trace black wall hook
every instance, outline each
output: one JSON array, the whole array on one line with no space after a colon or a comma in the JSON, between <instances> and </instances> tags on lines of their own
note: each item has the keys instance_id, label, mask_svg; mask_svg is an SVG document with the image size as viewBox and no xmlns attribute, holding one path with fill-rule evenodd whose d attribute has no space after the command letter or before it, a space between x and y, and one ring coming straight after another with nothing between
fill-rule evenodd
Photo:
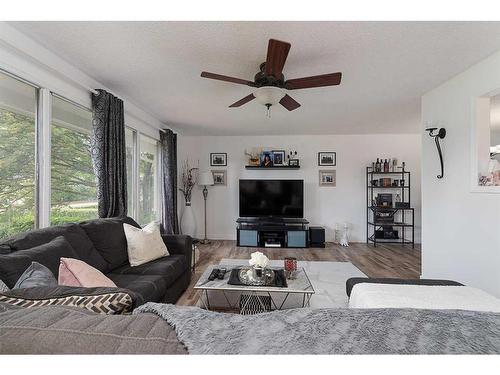
<instances>
[{"instance_id":1,"label":"black wall hook","mask_svg":"<svg viewBox=\"0 0 500 375\"><path fill-rule=\"evenodd\" d=\"M444 139L446 135L446 131L444 127L439 129L434 127L435 128L427 128L424 130L428 131L430 136L434 138L438 152L440 160L441 170L441 174L436 176L438 179L442 179L444 175L444 165L442 153L439 141L439 139ZM434 133L437 129L438 133Z\"/></svg>"}]
</instances>

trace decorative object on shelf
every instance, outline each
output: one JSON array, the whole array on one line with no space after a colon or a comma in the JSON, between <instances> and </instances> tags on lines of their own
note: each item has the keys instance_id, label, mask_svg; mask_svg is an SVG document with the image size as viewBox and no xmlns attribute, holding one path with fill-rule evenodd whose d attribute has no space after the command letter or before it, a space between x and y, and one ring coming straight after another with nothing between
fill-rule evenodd
<instances>
[{"instance_id":1,"label":"decorative object on shelf","mask_svg":"<svg viewBox=\"0 0 500 375\"><path fill-rule=\"evenodd\" d=\"M289 159L288 164L290 166L294 166L298 167L300 166L299 163L300 165L299 159Z\"/></svg>"},{"instance_id":2,"label":"decorative object on shelf","mask_svg":"<svg viewBox=\"0 0 500 375\"><path fill-rule=\"evenodd\" d=\"M380 178L380 186L383 187L391 187L392 181L392 179L390 178Z\"/></svg>"},{"instance_id":3,"label":"decorative object on shelf","mask_svg":"<svg viewBox=\"0 0 500 375\"><path fill-rule=\"evenodd\" d=\"M319 173L319 185L322 186L326 186L335 187L336 185L336 170L320 170Z\"/></svg>"},{"instance_id":4,"label":"decorative object on shelf","mask_svg":"<svg viewBox=\"0 0 500 375\"><path fill-rule=\"evenodd\" d=\"M285 257L284 261L284 265L285 275L287 279L294 279L296 278L297 264L297 259L294 257Z\"/></svg>"},{"instance_id":5,"label":"decorative object on shelf","mask_svg":"<svg viewBox=\"0 0 500 375\"><path fill-rule=\"evenodd\" d=\"M214 180L212 172L208 171L201 172L197 181L198 185L203 186L204 208L204 239L200 241L203 244L208 244L211 242L207 238L207 203L208 191L207 186L211 186L214 185Z\"/></svg>"},{"instance_id":6,"label":"decorative object on shelf","mask_svg":"<svg viewBox=\"0 0 500 375\"><path fill-rule=\"evenodd\" d=\"M399 181L400 187L404 187L405 185L405 180L404 179L400 179Z\"/></svg>"},{"instance_id":7,"label":"decorative object on shelf","mask_svg":"<svg viewBox=\"0 0 500 375\"><path fill-rule=\"evenodd\" d=\"M185 201L185 206L182 214L181 221L181 233L189 235L194 237L196 233L196 223L193 211L191 205L192 188L196 185L197 176L199 168L197 167L191 167L188 160L183 162L181 169L181 186L179 189L183 194Z\"/></svg>"},{"instance_id":8,"label":"decorative object on shelf","mask_svg":"<svg viewBox=\"0 0 500 375\"><path fill-rule=\"evenodd\" d=\"M339 245L347 247L349 246L348 239L348 231L349 225L348 223L344 223L342 224L336 223L335 228L335 240Z\"/></svg>"},{"instance_id":9,"label":"decorative object on shelf","mask_svg":"<svg viewBox=\"0 0 500 375\"><path fill-rule=\"evenodd\" d=\"M225 170L212 170L213 181L213 185L220 186L226 186L227 184L227 180L226 175L227 177L227 171Z\"/></svg>"},{"instance_id":10,"label":"decorative object on shelf","mask_svg":"<svg viewBox=\"0 0 500 375\"><path fill-rule=\"evenodd\" d=\"M381 193L377 195L376 199L377 203L377 207L392 207L393 205L393 198L392 194L388 193Z\"/></svg>"},{"instance_id":11,"label":"decorative object on shelf","mask_svg":"<svg viewBox=\"0 0 500 375\"><path fill-rule=\"evenodd\" d=\"M391 171L392 172L397 172L397 160L396 158L392 158Z\"/></svg>"},{"instance_id":12,"label":"decorative object on shelf","mask_svg":"<svg viewBox=\"0 0 500 375\"><path fill-rule=\"evenodd\" d=\"M283 150L274 150L272 151L273 155L273 165L276 166L281 166L285 165L285 151Z\"/></svg>"},{"instance_id":13,"label":"decorative object on shelf","mask_svg":"<svg viewBox=\"0 0 500 375\"><path fill-rule=\"evenodd\" d=\"M299 159L298 154L298 152L294 150L290 151L289 152L287 155L287 159L290 161L293 160L297 160Z\"/></svg>"},{"instance_id":14,"label":"decorative object on shelf","mask_svg":"<svg viewBox=\"0 0 500 375\"><path fill-rule=\"evenodd\" d=\"M425 130L429 132L429 136L433 138L434 138L439 157L440 160L441 172L437 177L438 179L442 179L444 175L444 164L443 157L440 145L439 139L444 139L446 135L446 131L445 128L439 128L433 127L431 128L426 128ZM437 133L434 132L437 130Z\"/></svg>"},{"instance_id":15,"label":"decorative object on shelf","mask_svg":"<svg viewBox=\"0 0 500 375\"><path fill-rule=\"evenodd\" d=\"M271 151L262 151L260 157L260 166L263 167L272 167L273 165L273 152Z\"/></svg>"},{"instance_id":16,"label":"decorative object on shelf","mask_svg":"<svg viewBox=\"0 0 500 375\"><path fill-rule=\"evenodd\" d=\"M210 153L210 166L227 166L227 153Z\"/></svg>"},{"instance_id":17,"label":"decorative object on shelf","mask_svg":"<svg viewBox=\"0 0 500 375\"><path fill-rule=\"evenodd\" d=\"M251 149L253 150L250 152L249 152L245 149L244 153L248 158L248 165L251 166L259 166L260 164L260 150Z\"/></svg>"},{"instance_id":18,"label":"decorative object on shelf","mask_svg":"<svg viewBox=\"0 0 500 375\"><path fill-rule=\"evenodd\" d=\"M318 166L336 166L336 152L318 152Z\"/></svg>"}]
</instances>

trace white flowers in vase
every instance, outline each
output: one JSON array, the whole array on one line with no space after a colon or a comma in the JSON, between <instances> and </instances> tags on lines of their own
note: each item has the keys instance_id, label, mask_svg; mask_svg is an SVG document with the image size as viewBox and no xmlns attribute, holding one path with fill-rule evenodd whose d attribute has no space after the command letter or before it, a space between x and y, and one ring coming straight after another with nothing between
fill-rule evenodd
<instances>
[{"instance_id":1,"label":"white flowers in vase","mask_svg":"<svg viewBox=\"0 0 500 375\"><path fill-rule=\"evenodd\" d=\"M255 252L251 254L251 258L249 261L250 266L254 267L265 268L269 265L269 260L267 256L266 256L261 252Z\"/></svg>"}]
</instances>

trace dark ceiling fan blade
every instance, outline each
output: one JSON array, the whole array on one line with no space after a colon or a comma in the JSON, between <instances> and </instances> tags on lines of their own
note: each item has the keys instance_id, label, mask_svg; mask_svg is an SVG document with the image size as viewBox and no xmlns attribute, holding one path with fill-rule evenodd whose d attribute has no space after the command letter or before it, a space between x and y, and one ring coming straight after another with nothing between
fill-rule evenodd
<instances>
[{"instance_id":1,"label":"dark ceiling fan blade","mask_svg":"<svg viewBox=\"0 0 500 375\"><path fill-rule=\"evenodd\" d=\"M277 40L270 38L268 46L266 63L265 68L265 75L273 75L275 78L280 79L285 62L290 49L291 45L290 43Z\"/></svg>"},{"instance_id":2,"label":"dark ceiling fan blade","mask_svg":"<svg viewBox=\"0 0 500 375\"><path fill-rule=\"evenodd\" d=\"M283 106L289 111L292 111L300 107L301 105L291 97L289 95L285 95L280 101L279 103Z\"/></svg>"},{"instance_id":3,"label":"dark ceiling fan blade","mask_svg":"<svg viewBox=\"0 0 500 375\"><path fill-rule=\"evenodd\" d=\"M207 78L224 81L234 83L247 85L252 87L256 87L255 83L251 81L246 80L222 75L203 71L201 74L201 77Z\"/></svg>"},{"instance_id":4,"label":"dark ceiling fan blade","mask_svg":"<svg viewBox=\"0 0 500 375\"><path fill-rule=\"evenodd\" d=\"M255 97L253 94L251 94L247 96L234 103L229 106L230 108L233 107L239 107L256 98Z\"/></svg>"},{"instance_id":5,"label":"dark ceiling fan blade","mask_svg":"<svg viewBox=\"0 0 500 375\"><path fill-rule=\"evenodd\" d=\"M342 75L341 71L336 73L333 73L314 76L295 79L287 80L285 83L285 88L289 90L320 87L327 86L339 85L341 82Z\"/></svg>"}]
</instances>

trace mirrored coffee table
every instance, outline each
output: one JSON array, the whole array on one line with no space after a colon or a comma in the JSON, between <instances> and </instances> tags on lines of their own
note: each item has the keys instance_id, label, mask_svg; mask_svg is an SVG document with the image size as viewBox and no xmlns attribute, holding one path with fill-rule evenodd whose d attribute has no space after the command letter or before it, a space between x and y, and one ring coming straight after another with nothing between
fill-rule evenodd
<instances>
[{"instance_id":1,"label":"mirrored coffee table","mask_svg":"<svg viewBox=\"0 0 500 375\"><path fill-rule=\"evenodd\" d=\"M231 269L243 266L248 266L248 260L230 259L225 259L218 265L209 266L202 275L194 287L195 290L199 290L201 294L200 298L201 306L209 310L237 310L241 314L247 314L292 308L303 307L309 307L311 298L315 292L306 272L303 268L298 268L293 279L287 279L287 287L256 286L242 285L232 285L228 284L229 277ZM223 280L216 279L211 281L207 279L214 268L221 268L223 267L228 268ZM283 261L271 261L270 268L276 269L283 268Z\"/></svg>"}]
</instances>

